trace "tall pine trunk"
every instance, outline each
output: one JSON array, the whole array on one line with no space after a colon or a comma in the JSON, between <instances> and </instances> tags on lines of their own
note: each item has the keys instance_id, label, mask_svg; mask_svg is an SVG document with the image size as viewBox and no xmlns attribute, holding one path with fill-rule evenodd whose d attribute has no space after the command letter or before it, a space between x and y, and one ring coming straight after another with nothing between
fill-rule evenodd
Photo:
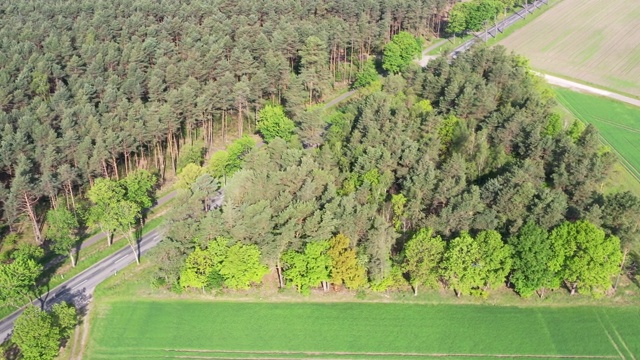
<instances>
[{"instance_id":1,"label":"tall pine trunk","mask_svg":"<svg viewBox=\"0 0 640 360\"><path fill-rule=\"evenodd\" d=\"M25 209L31 221L33 229L36 242L40 245L43 243L42 232L41 234L40 226L38 222L32 202L26 192L22 194L25 201Z\"/></svg>"}]
</instances>

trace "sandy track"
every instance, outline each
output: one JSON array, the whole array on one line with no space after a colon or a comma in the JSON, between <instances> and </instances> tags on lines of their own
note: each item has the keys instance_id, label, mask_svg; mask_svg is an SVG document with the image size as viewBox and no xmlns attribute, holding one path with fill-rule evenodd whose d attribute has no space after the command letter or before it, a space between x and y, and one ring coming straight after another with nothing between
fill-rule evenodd
<instances>
[{"instance_id":1,"label":"sandy track","mask_svg":"<svg viewBox=\"0 0 640 360\"><path fill-rule=\"evenodd\" d=\"M547 74L543 74L537 73L539 75L543 76L549 84L573 90L597 95L609 98L630 104L636 106L640 107L640 100L629 97L619 94L586 85L574 82L561 78L553 76Z\"/></svg>"}]
</instances>

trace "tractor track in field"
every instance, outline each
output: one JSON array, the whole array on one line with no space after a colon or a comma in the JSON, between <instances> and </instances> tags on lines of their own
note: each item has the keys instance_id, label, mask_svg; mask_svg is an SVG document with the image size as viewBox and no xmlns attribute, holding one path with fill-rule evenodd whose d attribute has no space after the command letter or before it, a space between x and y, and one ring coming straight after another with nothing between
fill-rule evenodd
<instances>
[{"instance_id":1,"label":"tractor track in field","mask_svg":"<svg viewBox=\"0 0 640 360\"><path fill-rule=\"evenodd\" d=\"M329 355L338 356L361 356L384 357L388 356L409 357L462 357L475 358L479 357L486 358L534 358L557 359L617 359L618 356L568 355L525 354L482 354L460 353L424 353L402 352L343 352L337 351L333 352L325 351L253 351L231 350L208 350L186 349L163 349L167 352L194 353L229 354L264 355L288 355L319 356ZM173 358L192 358L188 355L178 355ZM194 358L202 358L194 355ZM258 359L268 359L262 357Z\"/></svg>"}]
</instances>

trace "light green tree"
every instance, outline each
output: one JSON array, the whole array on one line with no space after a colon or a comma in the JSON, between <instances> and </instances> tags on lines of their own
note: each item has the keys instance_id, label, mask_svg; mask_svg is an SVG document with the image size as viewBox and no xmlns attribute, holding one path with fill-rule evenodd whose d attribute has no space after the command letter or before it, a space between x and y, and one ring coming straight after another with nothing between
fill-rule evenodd
<instances>
[{"instance_id":1,"label":"light green tree","mask_svg":"<svg viewBox=\"0 0 640 360\"><path fill-rule=\"evenodd\" d=\"M54 320L49 314L30 304L15 321L12 340L19 348L23 359L28 360L45 360L54 359L58 354L60 347L60 329L55 325Z\"/></svg>"},{"instance_id":2,"label":"light green tree","mask_svg":"<svg viewBox=\"0 0 640 360\"><path fill-rule=\"evenodd\" d=\"M617 274L622 258L620 240L615 236L606 236L603 230L583 219L574 223L565 222L552 232L552 236L564 239L566 254L563 270L563 280L573 296L578 291L591 294L597 297L602 295L612 287L612 277Z\"/></svg>"},{"instance_id":3,"label":"light green tree","mask_svg":"<svg viewBox=\"0 0 640 360\"><path fill-rule=\"evenodd\" d=\"M487 230L479 232L475 239L481 254L477 267L481 270L481 274L483 281L482 291L486 293L488 290L504 283L506 278L512 267L512 248L504 243L501 236L497 231L491 230Z\"/></svg>"},{"instance_id":4,"label":"light green tree","mask_svg":"<svg viewBox=\"0 0 640 360\"><path fill-rule=\"evenodd\" d=\"M257 129L267 143L279 137L286 141L290 141L295 129L295 123L285 115L284 110L281 106L267 105L259 112L259 120L257 125Z\"/></svg>"},{"instance_id":5,"label":"light green tree","mask_svg":"<svg viewBox=\"0 0 640 360\"><path fill-rule=\"evenodd\" d=\"M391 73L399 73L403 69L405 65L403 61L400 47L394 42L390 42L384 47L383 60L383 69Z\"/></svg>"},{"instance_id":6,"label":"light green tree","mask_svg":"<svg viewBox=\"0 0 640 360\"><path fill-rule=\"evenodd\" d=\"M125 191L124 199L132 202L138 205L142 209L151 207L153 204L153 198L152 191L157 182L157 177L145 169L141 169L133 172L120 181Z\"/></svg>"},{"instance_id":7,"label":"light green tree","mask_svg":"<svg viewBox=\"0 0 640 360\"><path fill-rule=\"evenodd\" d=\"M220 266L220 274L223 276L225 285L232 289L245 289L249 288L251 284L260 282L269 269L260 262L260 251L256 245L245 245L237 243L228 249L226 256Z\"/></svg>"},{"instance_id":8,"label":"light green tree","mask_svg":"<svg viewBox=\"0 0 640 360\"><path fill-rule=\"evenodd\" d=\"M283 254L282 259L285 265L284 277L288 280L303 294L308 295L312 287L316 287L322 285L325 290L327 289L326 282L330 280L331 263L331 259L326 252L330 244L326 241L307 242L303 253L290 250Z\"/></svg>"},{"instance_id":9,"label":"light green tree","mask_svg":"<svg viewBox=\"0 0 640 360\"><path fill-rule=\"evenodd\" d=\"M186 190L190 189L192 184L202 175L205 173L205 169L198 165L191 163L186 165L178 175L178 180L176 184L175 183L175 188L179 189Z\"/></svg>"},{"instance_id":10,"label":"light green tree","mask_svg":"<svg viewBox=\"0 0 640 360\"><path fill-rule=\"evenodd\" d=\"M448 248L443 258L442 265L443 276L449 288L453 289L458 297L469 294L479 294L478 289L484 284L484 280L480 266L482 253L477 242L468 233L464 232L459 236L450 241Z\"/></svg>"},{"instance_id":11,"label":"light green tree","mask_svg":"<svg viewBox=\"0 0 640 360\"><path fill-rule=\"evenodd\" d=\"M0 264L0 303L2 304L19 308L26 302L32 301L39 295L40 289L37 283L37 279L42 273L44 267L38 263L44 253L41 248L32 245L21 248L12 255L13 261L7 264Z\"/></svg>"},{"instance_id":12,"label":"light green tree","mask_svg":"<svg viewBox=\"0 0 640 360\"><path fill-rule=\"evenodd\" d=\"M113 214L116 226L116 230L120 232L127 240L130 247L135 257L137 265L140 263L140 256L137 244L137 236L134 230L138 219L141 213L141 208L136 204L130 201L124 200L114 206Z\"/></svg>"},{"instance_id":13,"label":"light green tree","mask_svg":"<svg viewBox=\"0 0 640 360\"><path fill-rule=\"evenodd\" d=\"M52 241L52 250L58 254L69 256L74 268L76 265L76 259L73 250L74 246L78 240L76 232L79 225L75 216L65 207L59 207L56 209L52 209L48 211L46 216L47 230L46 237Z\"/></svg>"},{"instance_id":14,"label":"light green tree","mask_svg":"<svg viewBox=\"0 0 640 360\"><path fill-rule=\"evenodd\" d=\"M404 251L403 271L409 275L410 282L414 290L414 295L418 296L418 288L420 285L431 286L436 286L440 275L439 270L439 265L445 252L445 243L439 236L433 237L432 229L421 229L405 244Z\"/></svg>"},{"instance_id":15,"label":"light green tree","mask_svg":"<svg viewBox=\"0 0 640 360\"><path fill-rule=\"evenodd\" d=\"M411 63L414 58L421 53L421 45L417 38L405 31L401 31L393 37L391 42L386 45L384 49L382 68L392 73L398 73L402 71Z\"/></svg>"},{"instance_id":16,"label":"light green tree","mask_svg":"<svg viewBox=\"0 0 640 360\"><path fill-rule=\"evenodd\" d=\"M88 211L87 221L89 225L98 225L102 231L107 234L107 240L109 247L113 241L113 233L117 225L114 213L116 204L124 199L125 191L119 183L107 178L97 178L92 186L87 193L87 196L94 205Z\"/></svg>"},{"instance_id":17,"label":"light green tree","mask_svg":"<svg viewBox=\"0 0 640 360\"><path fill-rule=\"evenodd\" d=\"M447 33L454 36L455 39L456 34L460 34L467 29L466 19L466 15L462 8L461 9L461 4L456 4L450 12L448 18Z\"/></svg>"},{"instance_id":18,"label":"light green tree","mask_svg":"<svg viewBox=\"0 0 640 360\"><path fill-rule=\"evenodd\" d=\"M187 288L185 287L202 288L203 294L211 273L214 271L214 260L209 252L198 247L196 247L194 251L186 258L184 266L180 274L180 278L179 282L182 287Z\"/></svg>"}]
</instances>

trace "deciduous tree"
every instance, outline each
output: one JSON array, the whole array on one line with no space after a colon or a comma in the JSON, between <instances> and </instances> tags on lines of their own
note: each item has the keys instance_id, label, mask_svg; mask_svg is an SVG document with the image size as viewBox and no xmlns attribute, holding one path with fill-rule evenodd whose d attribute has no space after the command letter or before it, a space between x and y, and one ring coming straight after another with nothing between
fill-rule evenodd
<instances>
[{"instance_id":1,"label":"deciduous tree","mask_svg":"<svg viewBox=\"0 0 640 360\"><path fill-rule=\"evenodd\" d=\"M74 268L76 264L76 259L73 250L78 238L76 233L79 225L75 216L66 207L60 207L56 209L52 209L47 212L47 230L46 235L52 242L52 250L61 255L68 255Z\"/></svg>"},{"instance_id":2,"label":"deciduous tree","mask_svg":"<svg viewBox=\"0 0 640 360\"><path fill-rule=\"evenodd\" d=\"M344 285L350 289L356 289L366 285L366 269L359 263L356 251L350 245L350 239L343 234L339 234L329 240L330 247L327 252L331 259L331 282L337 287Z\"/></svg>"},{"instance_id":3,"label":"deciduous tree","mask_svg":"<svg viewBox=\"0 0 640 360\"><path fill-rule=\"evenodd\" d=\"M432 236L432 230L422 228L404 245L404 256L403 269L409 276L411 284L414 290L414 295L418 296L418 288L420 285L431 286L436 286L440 276L440 271L439 267L445 250L445 242L438 236Z\"/></svg>"}]
</instances>

